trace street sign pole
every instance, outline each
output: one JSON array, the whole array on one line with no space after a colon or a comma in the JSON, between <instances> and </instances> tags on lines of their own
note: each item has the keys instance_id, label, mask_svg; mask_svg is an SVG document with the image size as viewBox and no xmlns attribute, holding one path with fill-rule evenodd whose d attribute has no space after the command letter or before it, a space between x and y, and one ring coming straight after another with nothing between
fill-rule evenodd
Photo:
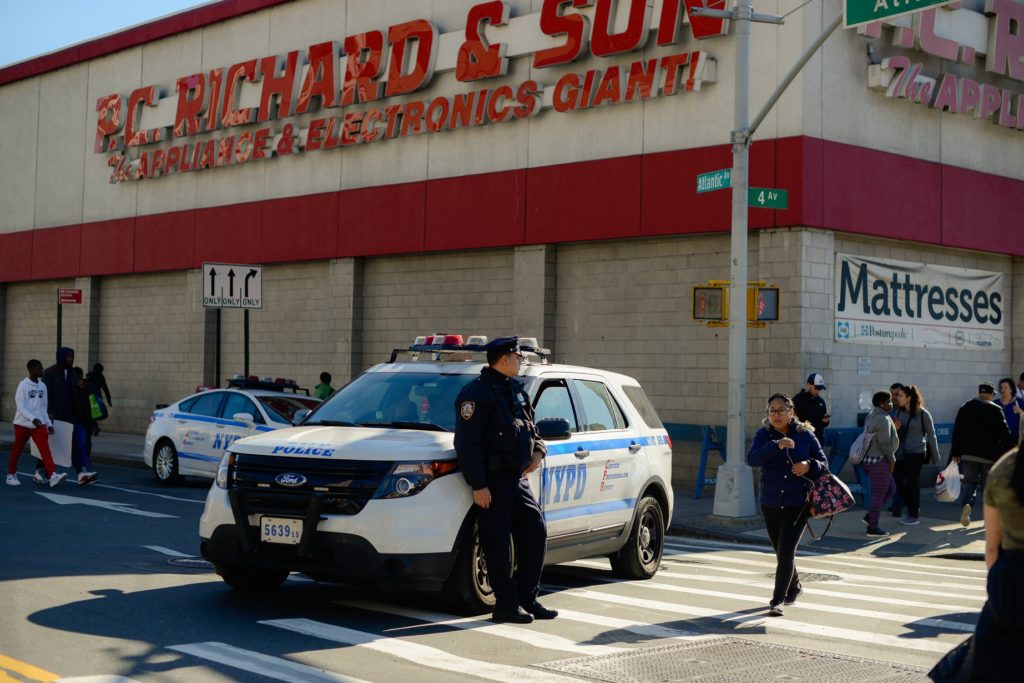
<instances>
[{"instance_id":1,"label":"street sign pole","mask_svg":"<svg viewBox=\"0 0 1024 683\"><path fill-rule=\"evenodd\" d=\"M736 53L734 127L731 136L733 163L731 178L732 193L730 301L739 303L746 300L748 264L748 228L749 94L750 28L753 11L751 0L737 0L735 11L735 45ZM751 468L745 462L745 403L747 391L747 327L744 315L731 314L729 319L728 360L727 458L718 471L713 514L726 517L747 517L756 515Z\"/></svg>"}]
</instances>

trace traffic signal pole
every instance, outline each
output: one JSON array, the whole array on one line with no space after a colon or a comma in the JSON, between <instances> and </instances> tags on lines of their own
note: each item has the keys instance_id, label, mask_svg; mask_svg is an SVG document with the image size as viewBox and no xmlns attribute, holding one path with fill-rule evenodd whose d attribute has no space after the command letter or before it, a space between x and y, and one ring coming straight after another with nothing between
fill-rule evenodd
<instances>
[{"instance_id":1,"label":"traffic signal pole","mask_svg":"<svg viewBox=\"0 0 1024 683\"><path fill-rule=\"evenodd\" d=\"M804 54L789 72L758 114L752 126L749 119L750 23L755 22L784 24L783 17L753 13L751 0L738 0L732 10L693 8L692 15L731 19L734 24L736 65L735 74L734 127L730 137L733 155L730 269L728 357L728 400L726 461L718 469L713 512L715 516L738 518L756 516L756 510L751 467L746 464L745 405L747 397L747 322L744 308L748 276L748 175L749 147L753 133L790 83L842 20L842 13Z\"/></svg>"}]
</instances>

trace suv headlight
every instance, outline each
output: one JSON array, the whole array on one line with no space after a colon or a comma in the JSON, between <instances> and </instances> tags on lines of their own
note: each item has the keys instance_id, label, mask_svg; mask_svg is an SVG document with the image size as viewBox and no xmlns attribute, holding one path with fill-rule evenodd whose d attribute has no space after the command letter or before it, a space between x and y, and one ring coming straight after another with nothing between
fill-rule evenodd
<instances>
[{"instance_id":1,"label":"suv headlight","mask_svg":"<svg viewBox=\"0 0 1024 683\"><path fill-rule=\"evenodd\" d=\"M395 463L381 482L373 497L375 499L403 498L415 495L421 491L433 480L458 471L458 462L454 460L442 461L404 462Z\"/></svg>"},{"instance_id":2,"label":"suv headlight","mask_svg":"<svg viewBox=\"0 0 1024 683\"><path fill-rule=\"evenodd\" d=\"M222 489L228 489L232 482L231 470L234 464L236 455L227 451L222 457L219 463L216 475L215 482L216 486Z\"/></svg>"}]
</instances>

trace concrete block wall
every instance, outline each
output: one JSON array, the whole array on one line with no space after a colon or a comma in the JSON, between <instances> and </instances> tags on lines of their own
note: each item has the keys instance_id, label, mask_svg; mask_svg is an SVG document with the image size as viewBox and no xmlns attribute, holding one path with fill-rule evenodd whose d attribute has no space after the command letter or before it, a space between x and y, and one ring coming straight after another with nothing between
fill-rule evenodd
<instances>
[{"instance_id":1,"label":"concrete block wall","mask_svg":"<svg viewBox=\"0 0 1024 683\"><path fill-rule=\"evenodd\" d=\"M103 429L114 432L145 433L155 404L173 402L189 394L202 380L202 332L204 316L200 296L201 271L179 272L107 278L103 280L98 360L103 363L113 402L108 420L103 423Z\"/></svg>"},{"instance_id":2,"label":"concrete block wall","mask_svg":"<svg viewBox=\"0 0 1024 683\"><path fill-rule=\"evenodd\" d=\"M291 378L304 387L315 388L320 372L327 370L340 379L345 378L347 367L338 367L334 359L335 336L334 321L335 300L340 299L343 305L350 295L348 291L336 292L332 286L331 261L312 262L267 266L263 271L263 309L250 310L250 356L249 375ZM244 314L243 310L225 309L222 313L222 369L221 386L234 375L244 373Z\"/></svg>"},{"instance_id":3,"label":"concrete block wall","mask_svg":"<svg viewBox=\"0 0 1024 683\"><path fill-rule=\"evenodd\" d=\"M542 330L515 330L513 311L517 297L525 295L514 288L514 253L512 249L374 258L366 260L364 274L363 329L362 359L366 367L387 360L394 348L408 347L416 336L435 333L482 334L491 338L505 335L542 336Z\"/></svg>"}]
</instances>

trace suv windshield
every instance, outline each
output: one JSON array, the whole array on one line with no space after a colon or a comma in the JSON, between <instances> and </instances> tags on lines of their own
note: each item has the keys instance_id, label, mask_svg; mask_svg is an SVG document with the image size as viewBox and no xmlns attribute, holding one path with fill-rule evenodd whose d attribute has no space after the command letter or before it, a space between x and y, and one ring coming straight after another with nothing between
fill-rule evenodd
<instances>
[{"instance_id":1,"label":"suv windshield","mask_svg":"<svg viewBox=\"0 0 1024 683\"><path fill-rule=\"evenodd\" d=\"M320 402L314 399L282 394L278 396L259 396L255 397L275 421L290 424L296 412L301 409L313 410Z\"/></svg>"},{"instance_id":2,"label":"suv windshield","mask_svg":"<svg viewBox=\"0 0 1024 683\"><path fill-rule=\"evenodd\" d=\"M347 423L371 426L395 426L411 428L435 429L439 427L452 432L455 427L455 399L464 385L475 378L476 374L442 374L411 372L371 372L360 376L325 402L305 425L314 425L320 423Z\"/></svg>"}]
</instances>

